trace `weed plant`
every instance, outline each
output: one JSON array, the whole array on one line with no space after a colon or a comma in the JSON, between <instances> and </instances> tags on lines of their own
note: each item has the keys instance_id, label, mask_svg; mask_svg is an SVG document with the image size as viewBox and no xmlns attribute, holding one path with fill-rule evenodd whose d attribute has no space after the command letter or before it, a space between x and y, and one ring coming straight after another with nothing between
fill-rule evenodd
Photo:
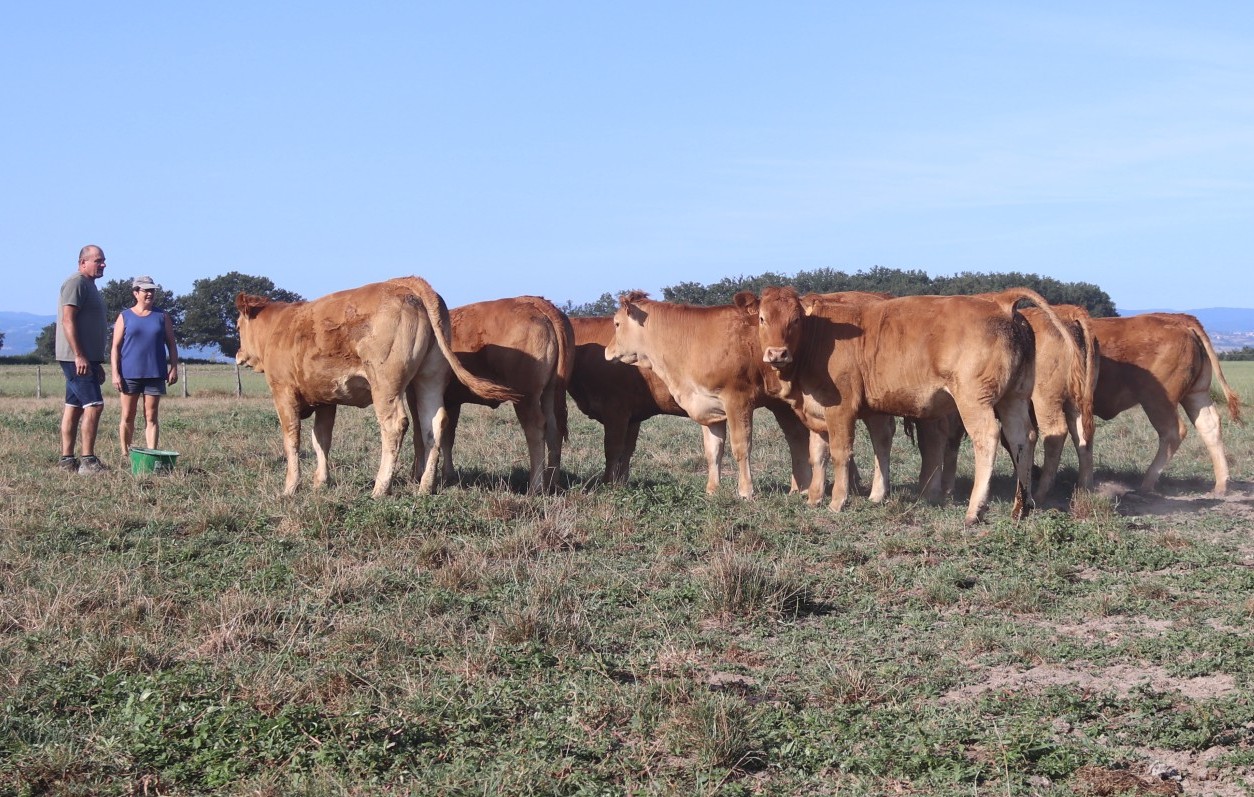
<instances>
[{"instance_id":1,"label":"weed plant","mask_svg":"<svg viewBox=\"0 0 1254 797\"><path fill-rule=\"evenodd\" d=\"M1207 775L1237 793L1254 767L1252 471L1254 431L1224 422L1234 481L1229 500L1209 500L1210 463L1192 433L1153 497L1132 493L1156 445L1144 417L1132 412L1098 427L1098 492L1073 495L1076 461L1068 451L1056 497L1022 523L1010 521L1011 472L1001 456L987 525L964 529L962 505L934 507L915 501L918 455L902 434L895 440L893 497L880 507L859 498L841 515L787 494L787 451L769 414L758 413L754 455L758 500L740 502L729 477L718 495L705 497L699 428L685 419L646 421L627 487L600 487L601 428L573 409L559 495L526 497L526 446L509 410L466 407L457 439L460 483L423 497L405 477L380 501L368 497L378 458L378 432L370 411L341 410L332 452L333 484L311 492L312 455L297 496L281 497L284 462L272 404L247 395L172 397L163 404L163 446L181 452L174 474L133 476L116 451L117 402L108 399L99 449L112 470L96 479L54 469L60 399L6 398L0 427L0 794L615 794L1070 795L1096 770L1151 778L1151 764L1177 761L1188 787ZM1245 398L1254 395L1254 368L1227 362L1229 378ZM860 438L856 454L868 474L870 449Z\"/></svg>"}]
</instances>

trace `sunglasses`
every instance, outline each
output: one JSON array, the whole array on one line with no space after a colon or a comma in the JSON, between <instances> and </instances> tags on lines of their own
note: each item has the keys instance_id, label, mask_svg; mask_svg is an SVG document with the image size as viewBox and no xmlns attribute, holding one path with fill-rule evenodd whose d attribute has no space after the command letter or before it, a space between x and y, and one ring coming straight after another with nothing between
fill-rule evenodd
<instances>
[{"instance_id":1,"label":"sunglasses","mask_svg":"<svg viewBox=\"0 0 1254 797\"><path fill-rule=\"evenodd\" d=\"M155 292L155 289L143 289L135 288L134 291L139 293L152 294Z\"/></svg>"}]
</instances>

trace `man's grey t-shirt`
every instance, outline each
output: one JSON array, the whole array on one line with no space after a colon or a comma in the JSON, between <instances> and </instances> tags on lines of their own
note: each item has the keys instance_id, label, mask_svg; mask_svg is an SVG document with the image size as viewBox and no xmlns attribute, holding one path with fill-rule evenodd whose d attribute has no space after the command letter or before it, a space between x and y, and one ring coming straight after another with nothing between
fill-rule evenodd
<instances>
[{"instance_id":1,"label":"man's grey t-shirt","mask_svg":"<svg viewBox=\"0 0 1254 797\"><path fill-rule=\"evenodd\" d=\"M60 361L74 361L75 355L66 336L62 321L62 306L72 305L78 308L75 317L75 325L78 342L87 361L101 363L105 361L107 325L105 303L93 279L76 273L62 284L56 322L56 359Z\"/></svg>"}]
</instances>

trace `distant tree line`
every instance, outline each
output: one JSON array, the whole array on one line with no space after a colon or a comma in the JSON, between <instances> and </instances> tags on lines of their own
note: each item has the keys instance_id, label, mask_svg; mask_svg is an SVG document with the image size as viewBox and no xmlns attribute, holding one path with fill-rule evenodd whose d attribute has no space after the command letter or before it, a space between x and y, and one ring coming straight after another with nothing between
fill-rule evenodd
<instances>
[{"instance_id":1,"label":"distant tree line","mask_svg":"<svg viewBox=\"0 0 1254 797\"><path fill-rule=\"evenodd\" d=\"M175 295L159 288L154 297L154 305L170 314L179 346L215 348L228 358L233 358L239 347L235 298L239 292L264 296L280 301L301 301L302 297L297 293L276 287L270 278L253 276L233 271L217 277L196 280L189 294ZM121 311L134 305L131 279L114 279L99 287L106 306L107 318L114 319ZM35 358L49 363L55 359L55 322L43 328L36 340Z\"/></svg>"},{"instance_id":2,"label":"distant tree line","mask_svg":"<svg viewBox=\"0 0 1254 797\"><path fill-rule=\"evenodd\" d=\"M792 286L802 293L812 292L821 293L844 291L886 292L895 295L951 295L995 292L1014 287L1027 287L1042 295L1050 304L1071 304L1083 307L1094 317L1117 316L1116 308L1107 293L1094 284L1079 282L1064 283L1056 279L1018 272L990 273L968 272L949 277L932 277L922 271L877 267L851 274L827 268L800 272L791 276L770 272L755 276L728 277L707 286L691 281L663 288L663 299L672 302L700 305L730 304L736 292L747 290L758 294L766 286ZM577 305L569 303L563 308L568 314L589 316L613 314L618 304L617 296L606 293L595 301Z\"/></svg>"},{"instance_id":3,"label":"distant tree line","mask_svg":"<svg viewBox=\"0 0 1254 797\"><path fill-rule=\"evenodd\" d=\"M746 290L758 293L769 285L793 286L800 292L872 291L903 295L935 294L946 295L994 292L1013 287L1029 287L1051 303L1080 305L1096 318L1117 315L1112 299L1096 285L1080 282L1066 283L1050 278L1016 272L996 273L969 272L950 277L931 277L923 271L876 267L851 274L827 268L799 272L790 276L768 271L756 276L728 277L709 285L686 281L662 289L665 301L701 305L729 304L737 292ZM177 295L158 289L154 304L171 314L180 347L214 348L230 359L239 350L235 296L240 292L264 296L279 301L302 301L301 295L278 287L268 278L232 272L216 277L196 280L189 294ZM100 287L110 320L134 303L131 280L114 279ZM612 315L618 307L618 294L606 293L590 303L575 304L569 301L561 308L572 316ZM38 337L32 359L49 362L55 359L55 323L45 327ZM1227 359L1242 359L1236 351L1228 354Z\"/></svg>"},{"instance_id":4,"label":"distant tree line","mask_svg":"<svg viewBox=\"0 0 1254 797\"><path fill-rule=\"evenodd\" d=\"M1254 360L1254 347L1247 346L1240 349L1223 352L1218 353L1219 360L1246 361Z\"/></svg>"}]
</instances>

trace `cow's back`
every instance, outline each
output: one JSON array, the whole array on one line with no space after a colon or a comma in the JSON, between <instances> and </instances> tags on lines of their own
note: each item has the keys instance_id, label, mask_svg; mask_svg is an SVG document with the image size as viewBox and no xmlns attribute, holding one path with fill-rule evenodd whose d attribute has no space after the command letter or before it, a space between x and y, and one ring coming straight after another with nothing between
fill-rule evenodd
<instances>
[{"instance_id":1,"label":"cow's back","mask_svg":"<svg viewBox=\"0 0 1254 797\"><path fill-rule=\"evenodd\" d=\"M527 296L474 303L450 309L450 321L454 352L466 369L475 376L508 385L525 394L538 394L553 378L559 359L559 331L554 329L548 317ZM449 384L445 400L461 403L475 403L496 406L501 402L484 400L456 379Z\"/></svg>"},{"instance_id":2,"label":"cow's back","mask_svg":"<svg viewBox=\"0 0 1254 797\"><path fill-rule=\"evenodd\" d=\"M1090 325L1099 344L1100 366L1093 411L1100 417L1109 419L1140 403L1148 396L1158 396L1174 405L1202 375L1208 366L1205 353L1186 320L1191 317L1165 313L1149 313L1135 316L1091 319Z\"/></svg>"},{"instance_id":3,"label":"cow's back","mask_svg":"<svg viewBox=\"0 0 1254 797\"><path fill-rule=\"evenodd\" d=\"M858 347L866 391L881 411L903 416L928 417L953 410L948 401L932 389L936 384L946 385L952 393L957 385L976 385L988 395L1001 395L1007 388L1030 390L1031 381L1024 368L1034 357L1033 335L1027 322L1019 313L1006 314L995 303L973 296L909 296L865 304L859 309L863 334Z\"/></svg>"}]
</instances>

